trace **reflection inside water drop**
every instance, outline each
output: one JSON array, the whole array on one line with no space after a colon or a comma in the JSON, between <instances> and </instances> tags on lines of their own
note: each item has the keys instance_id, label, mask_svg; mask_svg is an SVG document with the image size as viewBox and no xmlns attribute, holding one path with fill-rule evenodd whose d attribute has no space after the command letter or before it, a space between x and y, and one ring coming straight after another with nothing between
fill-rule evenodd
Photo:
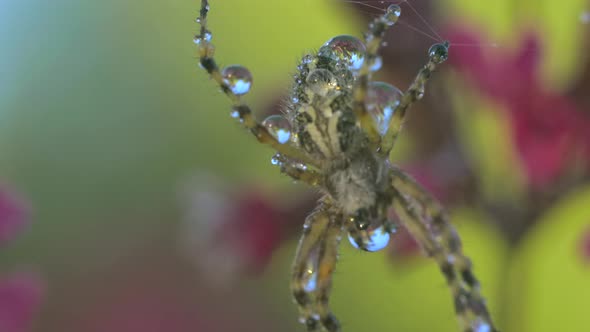
<instances>
[{"instance_id":1,"label":"reflection inside water drop","mask_svg":"<svg viewBox=\"0 0 590 332\"><path fill-rule=\"evenodd\" d=\"M357 243L357 239L349 232L348 237L351 244L354 248L372 252L378 251L384 249L388 244L390 239L390 235L384 226L381 226L374 229L366 231L356 231L360 237L358 240L362 242L361 244Z\"/></svg>"}]
</instances>

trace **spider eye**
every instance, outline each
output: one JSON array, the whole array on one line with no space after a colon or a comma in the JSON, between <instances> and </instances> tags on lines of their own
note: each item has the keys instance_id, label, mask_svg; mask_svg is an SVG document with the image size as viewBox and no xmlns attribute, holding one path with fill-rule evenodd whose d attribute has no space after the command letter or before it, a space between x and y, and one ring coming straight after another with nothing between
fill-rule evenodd
<instances>
[{"instance_id":1,"label":"spider eye","mask_svg":"<svg viewBox=\"0 0 590 332\"><path fill-rule=\"evenodd\" d=\"M356 212L350 219L354 224L357 229L361 231L368 229L370 225L370 219L369 212L366 208L362 208L356 211Z\"/></svg>"},{"instance_id":2,"label":"spider eye","mask_svg":"<svg viewBox=\"0 0 590 332\"><path fill-rule=\"evenodd\" d=\"M312 92L321 96L327 96L330 92L335 91L338 87L338 82L336 76L326 69L316 69L309 73L306 80L307 84L309 88Z\"/></svg>"}]
</instances>

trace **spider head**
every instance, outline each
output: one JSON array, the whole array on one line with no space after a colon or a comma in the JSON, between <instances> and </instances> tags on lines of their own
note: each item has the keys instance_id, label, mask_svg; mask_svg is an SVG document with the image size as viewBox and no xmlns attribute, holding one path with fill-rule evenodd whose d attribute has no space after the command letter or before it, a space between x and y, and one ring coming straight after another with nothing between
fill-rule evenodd
<instances>
[{"instance_id":1,"label":"spider head","mask_svg":"<svg viewBox=\"0 0 590 332\"><path fill-rule=\"evenodd\" d=\"M298 66L291 98L292 103L287 111L287 115L290 119L299 144L307 153L315 158L327 159L331 160L346 153L361 143L362 139L357 135L359 131L353 111L353 101L352 92L358 72L364 61L366 49L362 41L353 36L341 35L331 39L322 46L315 55L305 55Z\"/></svg>"}]
</instances>

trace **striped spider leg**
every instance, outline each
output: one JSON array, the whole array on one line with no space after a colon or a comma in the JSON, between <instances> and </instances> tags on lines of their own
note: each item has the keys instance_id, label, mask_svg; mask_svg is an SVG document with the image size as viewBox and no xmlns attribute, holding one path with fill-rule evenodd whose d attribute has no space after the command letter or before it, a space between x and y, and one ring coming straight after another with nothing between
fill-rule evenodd
<instances>
[{"instance_id":1,"label":"striped spider leg","mask_svg":"<svg viewBox=\"0 0 590 332\"><path fill-rule=\"evenodd\" d=\"M213 57L214 48L211 43L211 33L207 28L208 0L201 0L200 33L196 38L201 65L233 103L231 115L240 121L261 142L269 145L277 151L272 161L287 175L315 187L324 194L315 211L306 218L292 270L291 289L300 313L300 319L310 331L341 331L340 324L330 310L329 300L340 240L344 233L354 247L367 251L378 251L386 246L395 227L388 217L391 207L429 256L437 262L450 287L462 330L476 332L495 331L469 260L462 252L461 242L441 206L411 178L390 163L389 154L401 129L406 112L413 103L423 97L425 84L436 67L447 59L449 46L447 42L433 45L429 51L429 59L405 93L387 83L371 81L372 74L379 66L378 50L386 30L396 23L401 13L400 7L394 4L370 23L364 42L352 36L343 35L332 38L315 53L304 56L300 62L284 117L274 115L259 123L241 97L250 90L252 79L250 72L245 67L234 65L220 71Z\"/></svg>"}]
</instances>

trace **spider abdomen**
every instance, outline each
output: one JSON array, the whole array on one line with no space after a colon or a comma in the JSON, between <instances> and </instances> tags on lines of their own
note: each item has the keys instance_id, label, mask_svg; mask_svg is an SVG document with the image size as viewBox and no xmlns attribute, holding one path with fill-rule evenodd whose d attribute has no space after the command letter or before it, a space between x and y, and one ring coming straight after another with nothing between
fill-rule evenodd
<instances>
[{"instance_id":1,"label":"spider abdomen","mask_svg":"<svg viewBox=\"0 0 590 332\"><path fill-rule=\"evenodd\" d=\"M335 163L326 171L326 186L330 194L346 214L351 215L355 213L360 209L371 210L375 207L383 190L383 182L387 176L384 164L380 163L368 150L361 151L352 159L345 159Z\"/></svg>"}]
</instances>

